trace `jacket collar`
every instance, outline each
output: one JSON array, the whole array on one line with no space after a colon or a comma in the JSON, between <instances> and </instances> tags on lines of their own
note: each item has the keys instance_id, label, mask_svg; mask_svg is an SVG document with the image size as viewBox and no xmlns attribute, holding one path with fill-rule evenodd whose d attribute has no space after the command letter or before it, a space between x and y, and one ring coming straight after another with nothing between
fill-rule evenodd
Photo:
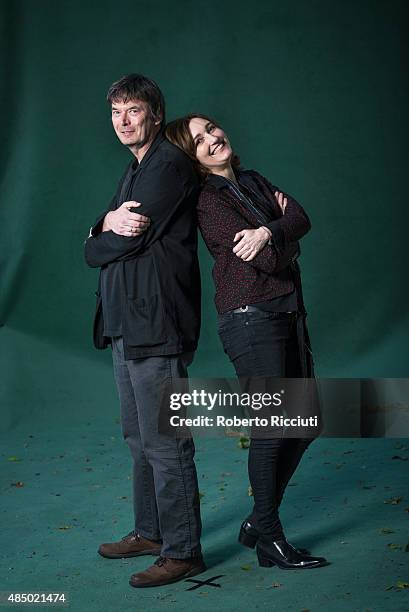
<instances>
[{"instance_id":1,"label":"jacket collar","mask_svg":"<svg viewBox=\"0 0 409 612\"><path fill-rule=\"evenodd\" d=\"M164 129L161 128L148 150L145 154L140 164L136 158L131 162L131 164L133 171L137 171L139 169L144 167L144 166L165 139L164 133Z\"/></svg>"},{"instance_id":2,"label":"jacket collar","mask_svg":"<svg viewBox=\"0 0 409 612\"><path fill-rule=\"evenodd\" d=\"M210 174L206 180L206 184L212 185L219 190L226 188L230 188L230 182L223 177L219 175L214 174ZM241 169L233 169L234 173L239 184L242 180L244 173Z\"/></svg>"}]
</instances>

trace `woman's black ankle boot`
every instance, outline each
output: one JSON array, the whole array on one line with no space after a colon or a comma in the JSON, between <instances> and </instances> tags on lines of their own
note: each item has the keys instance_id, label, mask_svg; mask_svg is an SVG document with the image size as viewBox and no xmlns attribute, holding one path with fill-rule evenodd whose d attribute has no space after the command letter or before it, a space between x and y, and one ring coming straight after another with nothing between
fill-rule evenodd
<instances>
[{"instance_id":1,"label":"woman's black ankle boot","mask_svg":"<svg viewBox=\"0 0 409 612\"><path fill-rule=\"evenodd\" d=\"M241 524L238 540L242 545L250 548L254 549L257 543L259 536L259 532L254 526L248 518ZM300 553L306 555L310 555L310 550L303 548L297 548L293 547Z\"/></svg>"},{"instance_id":2,"label":"woman's black ankle boot","mask_svg":"<svg viewBox=\"0 0 409 612\"><path fill-rule=\"evenodd\" d=\"M244 520L241 526L238 539L241 544L250 548L255 548L259 535L258 531L252 524L249 520Z\"/></svg>"},{"instance_id":3,"label":"woman's black ankle boot","mask_svg":"<svg viewBox=\"0 0 409 612\"><path fill-rule=\"evenodd\" d=\"M308 569L316 567L320 567L328 564L327 560L322 557L315 557L303 554L292 546L286 539L274 540L269 540L264 536L259 538L257 545L257 555L260 567L270 567L276 565L281 569Z\"/></svg>"}]
</instances>

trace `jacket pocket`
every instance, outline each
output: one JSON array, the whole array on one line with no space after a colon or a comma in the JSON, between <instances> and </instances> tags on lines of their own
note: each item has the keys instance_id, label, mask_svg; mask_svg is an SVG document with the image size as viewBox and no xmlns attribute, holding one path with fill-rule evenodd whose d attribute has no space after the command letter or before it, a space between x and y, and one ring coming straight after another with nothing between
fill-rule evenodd
<instances>
[{"instance_id":1,"label":"jacket pocket","mask_svg":"<svg viewBox=\"0 0 409 612\"><path fill-rule=\"evenodd\" d=\"M166 325L165 316L162 301L159 295L154 295L146 298L127 298L126 303L124 317L124 336L127 343L132 346L147 347L153 346L165 343L168 339Z\"/></svg>"}]
</instances>

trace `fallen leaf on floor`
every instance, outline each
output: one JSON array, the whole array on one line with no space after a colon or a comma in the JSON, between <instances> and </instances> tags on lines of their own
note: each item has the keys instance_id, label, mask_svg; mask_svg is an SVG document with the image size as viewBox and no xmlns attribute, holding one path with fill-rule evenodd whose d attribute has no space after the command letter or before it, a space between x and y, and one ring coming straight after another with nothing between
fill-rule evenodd
<instances>
[{"instance_id":1,"label":"fallen leaf on floor","mask_svg":"<svg viewBox=\"0 0 409 612\"><path fill-rule=\"evenodd\" d=\"M199 492L199 499L202 499L205 495L205 493L201 492Z\"/></svg>"},{"instance_id":2,"label":"fallen leaf on floor","mask_svg":"<svg viewBox=\"0 0 409 612\"><path fill-rule=\"evenodd\" d=\"M381 528L379 531L379 533L384 534L388 534L396 532L392 529L388 528Z\"/></svg>"},{"instance_id":3,"label":"fallen leaf on floor","mask_svg":"<svg viewBox=\"0 0 409 612\"><path fill-rule=\"evenodd\" d=\"M389 546L387 547L393 550L400 550L402 547L400 545L392 543L390 543L386 546Z\"/></svg>"},{"instance_id":4,"label":"fallen leaf on floor","mask_svg":"<svg viewBox=\"0 0 409 612\"><path fill-rule=\"evenodd\" d=\"M70 525L66 525L58 527L58 530L68 530L72 529L72 526Z\"/></svg>"},{"instance_id":5,"label":"fallen leaf on floor","mask_svg":"<svg viewBox=\"0 0 409 612\"><path fill-rule=\"evenodd\" d=\"M10 456L9 458L8 456L8 461L13 462L20 462L21 460L21 459L15 456Z\"/></svg>"},{"instance_id":6,"label":"fallen leaf on floor","mask_svg":"<svg viewBox=\"0 0 409 612\"><path fill-rule=\"evenodd\" d=\"M245 566L241 566L241 569L245 571L247 571L251 570L251 565L243 565Z\"/></svg>"},{"instance_id":7,"label":"fallen leaf on floor","mask_svg":"<svg viewBox=\"0 0 409 612\"><path fill-rule=\"evenodd\" d=\"M409 582L397 581L396 586L398 589L402 589L409 588Z\"/></svg>"},{"instance_id":8,"label":"fallen leaf on floor","mask_svg":"<svg viewBox=\"0 0 409 612\"><path fill-rule=\"evenodd\" d=\"M387 504L397 505L398 504L402 501L403 497L394 497L389 500L385 500L384 503Z\"/></svg>"},{"instance_id":9,"label":"fallen leaf on floor","mask_svg":"<svg viewBox=\"0 0 409 612\"><path fill-rule=\"evenodd\" d=\"M276 582L274 582L270 585L274 588L277 588L282 586L282 583Z\"/></svg>"},{"instance_id":10,"label":"fallen leaf on floor","mask_svg":"<svg viewBox=\"0 0 409 612\"><path fill-rule=\"evenodd\" d=\"M241 436L238 443L238 447L242 449L248 449L250 444L249 438L245 436Z\"/></svg>"},{"instance_id":11,"label":"fallen leaf on floor","mask_svg":"<svg viewBox=\"0 0 409 612\"><path fill-rule=\"evenodd\" d=\"M18 488L21 488L25 486L23 482L19 481L18 482L12 483L11 482L11 486Z\"/></svg>"},{"instance_id":12,"label":"fallen leaf on floor","mask_svg":"<svg viewBox=\"0 0 409 612\"><path fill-rule=\"evenodd\" d=\"M251 485L249 485L248 488L248 496L251 496L249 497L253 496L253 491Z\"/></svg>"}]
</instances>

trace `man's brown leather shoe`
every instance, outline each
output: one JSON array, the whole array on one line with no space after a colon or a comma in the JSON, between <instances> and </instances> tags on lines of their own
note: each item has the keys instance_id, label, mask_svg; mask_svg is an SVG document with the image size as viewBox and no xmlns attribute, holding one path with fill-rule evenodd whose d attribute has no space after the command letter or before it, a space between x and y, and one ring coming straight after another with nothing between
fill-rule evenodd
<instances>
[{"instance_id":1,"label":"man's brown leather shoe","mask_svg":"<svg viewBox=\"0 0 409 612\"><path fill-rule=\"evenodd\" d=\"M133 574L130 579L129 584L135 588L160 586L179 581L196 575L203 572L207 569L202 557L198 557L186 559L175 559L163 557L159 557L151 567L144 571Z\"/></svg>"},{"instance_id":2,"label":"man's brown leather shoe","mask_svg":"<svg viewBox=\"0 0 409 612\"><path fill-rule=\"evenodd\" d=\"M152 555L156 556L160 554L161 548L161 543L149 540L132 531L118 542L101 544L98 550L99 554L104 557L114 559L132 557L144 555Z\"/></svg>"}]
</instances>

